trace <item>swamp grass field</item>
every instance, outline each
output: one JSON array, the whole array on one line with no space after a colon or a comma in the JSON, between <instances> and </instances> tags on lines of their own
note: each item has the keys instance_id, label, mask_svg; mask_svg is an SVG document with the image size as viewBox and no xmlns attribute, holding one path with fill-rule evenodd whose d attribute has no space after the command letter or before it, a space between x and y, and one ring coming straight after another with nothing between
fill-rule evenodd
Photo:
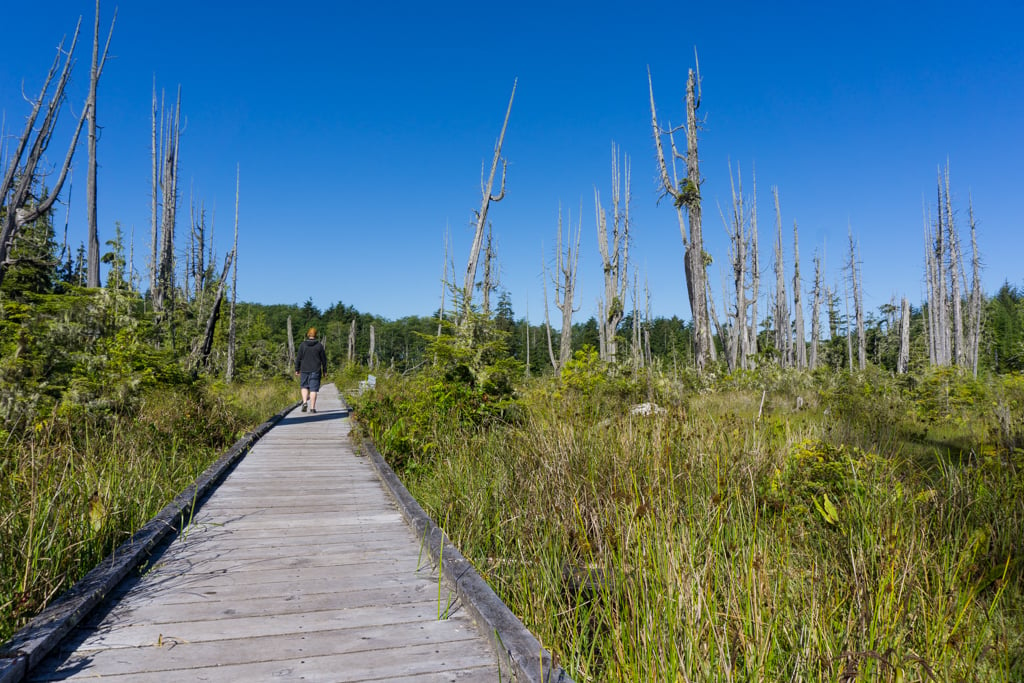
<instances>
[{"instance_id":1,"label":"swamp grass field","mask_svg":"<svg viewBox=\"0 0 1024 683\"><path fill-rule=\"evenodd\" d=\"M6 433L0 441L0 642L4 642L55 597L65 591L189 485L235 441L296 398L295 384L279 380L245 384L200 383L187 386L142 389L132 411L122 414L98 414L55 408L47 418L37 418L31 428L19 434Z\"/></svg>"},{"instance_id":2,"label":"swamp grass field","mask_svg":"<svg viewBox=\"0 0 1024 683\"><path fill-rule=\"evenodd\" d=\"M718 378L670 378L659 372L616 375L585 351L556 379L535 379L504 401L430 376L379 376L376 391L352 398L356 417L417 498L501 596L577 681L1024 681L1024 377L1016 374L978 381L945 368L898 378L879 372L814 374L770 368ZM655 402L648 414L632 414L633 405Z\"/></svg>"}]
</instances>

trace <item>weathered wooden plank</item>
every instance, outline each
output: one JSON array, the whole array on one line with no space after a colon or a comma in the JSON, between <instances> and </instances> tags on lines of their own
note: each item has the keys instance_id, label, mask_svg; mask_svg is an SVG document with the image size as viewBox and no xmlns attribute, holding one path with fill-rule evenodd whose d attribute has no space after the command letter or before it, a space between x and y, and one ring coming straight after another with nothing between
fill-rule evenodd
<instances>
[{"instance_id":1,"label":"weathered wooden plank","mask_svg":"<svg viewBox=\"0 0 1024 683\"><path fill-rule=\"evenodd\" d=\"M96 659L86 662L72 673L74 677L101 677L106 681L131 681L139 683L165 683L170 680L199 680L217 682L259 681L272 680L316 682L389 681L405 676L451 670L472 672L472 676L439 680L466 680L495 682L500 679L492 663L493 654L487 651L469 651L465 641L400 646L383 649L286 658L229 664L214 664L206 666L187 666L176 669L141 670L125 674L98 673ZM68 680L68 675L58 677L56 673L35 680ZM186 644L177 644L174 649L182 648L186 655L190 649Z\"/></svg>"},{"instance_id":2,"label":"weathered wooden plank","mask_svg":"<svg viewBox=\"0 0 1024 683\"><path fill-rule=\"evenodd\" d=\"M437 643L458 643L472 651L476 634L468 630L455 631L462 639L453 638L453 631L441 621L329 630L284 637L253 637L226 639L214 642L178 643L169 638L152 647L154 656L147 660L146 667L151 672L222 666L280 659L292 659L351 653L380 651L414 645L429 645ZM57 668L38 679L53 680L64 671L103 669L105 677L140 673L139 659L124 656L121 650L81 651L70 657Z\"/></svg>"}]
</instances>

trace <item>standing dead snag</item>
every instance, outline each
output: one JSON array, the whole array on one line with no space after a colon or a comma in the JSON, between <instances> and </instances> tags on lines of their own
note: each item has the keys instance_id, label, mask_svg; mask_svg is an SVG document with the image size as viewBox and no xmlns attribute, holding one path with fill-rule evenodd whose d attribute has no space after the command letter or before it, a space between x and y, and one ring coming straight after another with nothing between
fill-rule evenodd
<instances>
[{"instance_id":1,"label":"standing dead snag","mask_svg":"<svg viewBox=\"0 0 1024 683\"><path fill-rule=\"evenodd\" d=\"M897 374L904 374L909 370L910 347L910 322L911 314L910 305L906 297L903 297L901 307L900 332L900 342L899 353L897 363Z\"/></svg>"},{"instance_id":2,"label":"standing dead snag","mask_svg":"<svg viewBox=\"0 0 1024 683\"><path fill-rule=\"evenodd\" d=\"M731 372L738 367L745 369L749 367L750 359L756 352L757 303L759 284L757 246L756 203L756 175L754 182L754 198L751 203L749 235L746 229L747 222L746 201L743 191L742 180L739 166L734 180L730 162L729 169L732 206L732 213L729 221L722 215L723 224L730 239L729 257L732 270L735 305L731 313L727 311L727 322L732 319L727 331L728 340L722 339L726 344L728 366ZM749 300L747 294L747 279L749 273L751 286ZM728 301L728 295L723 285L723 294ZM752 310L748 316L748 305ZM748 253L751 262L748 267Z\"/></svg>"},{"instance_id":3,"label":"standing dead snag","mask_svg":"<svg viewBox=\"0 0 1024 683\"><path fill-rule=\"evenodd\" d=\"M796 222L794 222L793 234L794 238L794 267L793 286L794 308L794 334L795 364L798 369L807 369L807 353L802 305L802 286L800 277L799 260L798 231Z\"/></svg>"},{"instance_id":4,"label":"standing dead snag","mask_svg":"<svg viewBox=\"0 0 1024 683\"><path fill-rule=\"evenodd\" d=\"M628 282L628 257L630 224L629 211L631 198L630 185L630 164L628 156L624 159L624 176L620 174L618 148L613 142L612 147L612 230L610 243L605 209L601 205L599 192L595 189L595 210L598 234L598 242L604 277L604 299L599 301L599 339L601 359L608 362L616 361L618 347L616 336L618 326L624 316L624 305L626 289Z\"/></svg>"},{"instance_id":5,"label":"standing dead snag","mask_svg":"<svg viewBox=\"0 0 1024 683\"><path fill-rule=\"evenodd\" d=\"M822 292L823 280L821 259L820 254L816 253L814 259L815 268L814 283L812 298L811 323L811 339L809 365L809 369L813 371L817 368L820 336L820 309L822 301Z\"/></svg>"},{"instance_id":6,"label":"standing dead snag","mask_svg":"<svg viewBox=\"0 0 1024 683\"><path fill-rule=\"evenodd\" d=\"M866 338L864 322L862 283L858 275L857 254L856 245L850 228L849 232L850 252L849 268L851 285L853 290L858 346L858 368L863 371L866 367ZM851 370L852 368L852 351L851 353Z\"/></svg>"},{"instance_id":7,"label":"standing dead snag","mask_svg":"<svg viewBox=\"0 0 1024 683\"><path fill-rule=\"evenodd\" d=\"M462 294L463 298L461 319L465 320L470 310L476 271L484 235L484 229L487 224L487 214L491 203L501 201L504 197L507 166L507 161L501 158L501 152L514 98L517 82L517 78L514 83L500 135L496 143L490 171L486 183L481 182L482 201L480 210L475 213L476 222L474 238L468 263ZM492 194L495 176L500 161L502 167L501 186L498 195Z\"/></svg>"},{"instance_id":8,"label":"standing dead snag","mask_svg":"<svg viewBox=\"0 0 1024 683\"><path fill-rule=\"evenodd\" d=\"M775 339L781 367L790 367L792 363L792 339L785 286L784 267L782 244L782 224L778 188L772 187L777 223L777 236L775 248L776 293L774 314L775 320Z\"/></svg>"},{"instance_id":9,"label":"standing dead snag","mask_svg":"<svg viewBox=\"0 0 1024 683\"><path fill-rule=\"evenodd\" d=\"M545 322L550 360L556 373L560 371L571 358L572 326L572 315L579 309L573 307L578 267L578 257L580 237L582 230L582 218L578 217L575 239L573 241L571 213L569 217L569 227L565 249L563 250L562 212L559 206L555 272L552 276L556 306L562 314L559 353L557 360L554 355L551 336L551 329L548 311L546 284L546 265L544 286L545 300Z\"/></svg>"},{"instance_id":10,"label":"standing dead snag","mask_svg":"<svg viewBox=\"0 0 1024 683\"><path fill-rule=\"evenodd\" d=\"M96 0L94 35L88 106L88 150L87 191L88 255L87 286L94 288L100 286L99 267L100 260L97 221L96 184L97 162L97 127L96 118L97 86L107 57L116 17L116 8L101 58L99 52L100 0Z\"/></svg>"},{"instance_id":11,"label":"standing dead snag","mask_svg":"<svg viewBox=\"0 0 1024 683\"><path fill-rule=\"evenodd\" d=\"M176 221L178 170L178 154L180 135L180 96L181 90L179 86L175 107L167 118L168 128L162 142L164 152L162 177L160 182L162 194L162 210L160 244L157 267L156 288L153 295L153 306L155 311L162 312L167 308L173 307L175 280L174 247L174 237Z\"/></svg>"},{"instance_id":12,"label":"standing dead snag","mask_svg":"<svg viewBox=\"0 0 1024 683\"><path fill-rule=\"evenodd\" d=\"M204 336L195 359L194 368L206 367L213 344L215 331L226 287L227 279L233 260L234 252L229 252L226 256L216 295L207 320Z\"/></svg>"},{"instance_id":13,"label":"standing dead snag","mask_svg":"<svg viewBox=\"0 0 1024 683\"><path fill-rule=\"evenodd\" d=\"M232 268L232 290L230 307L228 345L226 379L229 383L233 380L235 364L236 326L237 270L238 259L237 255L238 241L239 209L240 167L236 165L236 197L235 208L234 237L232 253L234 256Z\"/></svg>"},{"instance_id":14,"label":"standing dead snag","mask_svg":"<svg viewBox=\"0 0 1024 683\"><path fill-rule=\"evenodd\" d=\"M968 329L969 339L967 348L968 358L968 364L972 371L973 376L977 377L978 371L979 349L981 332L983 296L980 279L981 264L978 251L976 235L976 226L973 208L973 200L969 199L968 212L972 251L972 281L968 312Z\"/></svg>"},{"instance_id":15,"label":"standing dead snag","mask_svg":"<svg viewBox=\"0 0 1024 683\"><path fill-rule=\"evenodd\" d=\"M7 269L11 264L10 250L22 227L34 221L49 212L60 193L68 173L81 131L91 106L87 102L78 121L57 180L46 197L37 201L32 195L32 189L39 179L38 166L50 142L66 96L65 91L69 79L80 26L79 21L69 48L65 53L63 40L39 94L32 104L32 110L0 182L0 208L6 209L0 227L0 283L2 283ZM53 79L57 78L52 95L47 99ZM37 129L36 123L42 110L43 118Z\"/></svg>"},{"instance_id":16,"label":"standing dead snag","mask_svg":"<svg viewBox=\"0 0 1024 683\"><path fill-rule=\"evenodd\" d=\"M697 119L699 75L691 68L688 73L686 92L687 123L685 129L687 140L687 150L685 155L679 152L675 144L673 128L663 129L658 122L651 76L648 71L652 129L657 153L660 179L666 195L672 196L685 249L684 266L689 301L693 318L694 346L695 359L698 371L702 371L712 361L713 347L707 301L707 283L705 255L702 236L702 214L700 188L703 181L700 176L697 140ZM672 164L672 174L670 178L661 137L668 135ZM680 180L676 172L676 159L686 161L687 175Z\"/></svg>"}]
</instances>

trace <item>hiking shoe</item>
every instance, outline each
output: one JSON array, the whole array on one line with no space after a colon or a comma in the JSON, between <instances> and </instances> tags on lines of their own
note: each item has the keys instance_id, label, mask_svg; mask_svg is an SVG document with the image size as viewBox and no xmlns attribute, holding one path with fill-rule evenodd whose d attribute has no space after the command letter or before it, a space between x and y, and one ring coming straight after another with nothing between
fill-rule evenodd
<instances>
[{"instance_id":1,"label":"hiking shoe","mask_svg":"<svg viewBox=\"0 0 1024 683\"><path fill-rule=\"evenodd\" d=\"M301 412L306 412L308 407L307 403L303 403L301 408Z\"/></svg>"}]
</instances>

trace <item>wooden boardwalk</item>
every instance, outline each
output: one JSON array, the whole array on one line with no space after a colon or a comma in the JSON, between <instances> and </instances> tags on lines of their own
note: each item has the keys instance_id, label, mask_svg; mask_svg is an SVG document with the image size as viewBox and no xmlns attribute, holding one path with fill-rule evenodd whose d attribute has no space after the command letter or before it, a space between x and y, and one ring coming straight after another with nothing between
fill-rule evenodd
<instances>
[{"instance_id":1,"label":"wooden boardwalk","mask_svg":"<svg viewBox=\"0 0 1024 683\"><path fill-rule=\"evenodd\" d=\"M349 420L335 388L329 384L320 395L317 414L293 411L263 437L197 511L189 527L154 554L150 565L123 582L100 608L77 627L55 652L29 674L32 681L104 678L109 681L258 681L262 680L426 682L510 680L491 645L439 575L421 541L407 525L367 459L354 453L348 436Z\"/></svg>"}]
</instances>

